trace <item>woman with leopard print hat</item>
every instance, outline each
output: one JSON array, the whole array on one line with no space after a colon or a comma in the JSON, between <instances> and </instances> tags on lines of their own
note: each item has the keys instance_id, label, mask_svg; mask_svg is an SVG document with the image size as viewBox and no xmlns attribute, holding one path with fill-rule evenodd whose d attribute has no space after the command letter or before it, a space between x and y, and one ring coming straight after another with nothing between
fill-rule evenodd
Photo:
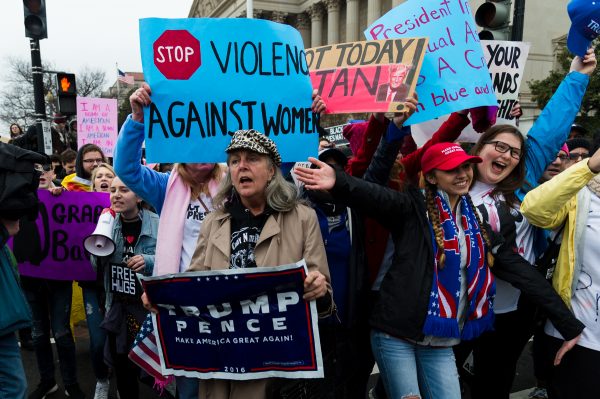
<instances>
[{"instance_id":1,"label":"woman with leopard print hat","mask_svg":"<svg viewBox=\"0 0 600 399\"><path fill-rule=\"evenodd\" d=\"M238 130L226 150L229 169L214 200L216 210L205 219L196 250L191 261L190 271L274 266L292 263L305 259L309 271L304 285L305 289L304 299L308 301L316 299L320 313L330 314L332 305L328 266L324 246L315 212L312 208L299 203L296 187L284 179L280 170L281 158L274 142L263 134L253 130ZM261 399L266 397L272 379L242 381L224 380L203 380L200 384L200 398L228 399Z\"/></svg>"}]
</instances>

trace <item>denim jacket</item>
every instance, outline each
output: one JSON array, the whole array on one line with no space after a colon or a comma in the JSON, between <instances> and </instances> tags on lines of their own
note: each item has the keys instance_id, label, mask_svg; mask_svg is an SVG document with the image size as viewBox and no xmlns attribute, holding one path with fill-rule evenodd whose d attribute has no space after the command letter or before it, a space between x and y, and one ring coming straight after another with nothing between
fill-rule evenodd
<instances>
[{"instance_id":1,"label":"denim jacket","mask_svg":"<svg viewBox=\"0 0 600 399\"><path fill-rule=\"evenodd\" d=\"M145 268L142 273L146 276L151 276L154 268L154 261L159 218L154 212L142 209L139 216L142 220L142 226L140 236L134 249L134 253L142 255L145 261ZM98 271L98 266L103 266L99 269L104 271L103 280L106 293L106 300L105 305L107 312L112 304L113 299L110 290L110 274L105 271L108 270L111 263L121 264L123 257L124 242L121 227L121 221L118 214L113 227L112 238L115 244L115 250L112 255L103 257L91 256L91 262L95 270Z\"/></svg>"}]
</instances>

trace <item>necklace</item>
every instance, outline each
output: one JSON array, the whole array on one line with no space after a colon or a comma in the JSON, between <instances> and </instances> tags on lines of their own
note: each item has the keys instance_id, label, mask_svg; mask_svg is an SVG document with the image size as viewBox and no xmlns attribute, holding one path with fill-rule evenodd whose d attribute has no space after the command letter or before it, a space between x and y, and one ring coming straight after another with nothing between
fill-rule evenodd
<instances>
[{"instance_id":1,"label":"necklace","mask_svg":"<svg viewBox=\"0 0 600 399\"><path fill-rule=\"evenodd\" d=\"M122 221L127 223L134 222L140 219L139 214L138 212L135 217L131 218L125 218L121 213L121 219Z\"/></svg>"}]
</instances>

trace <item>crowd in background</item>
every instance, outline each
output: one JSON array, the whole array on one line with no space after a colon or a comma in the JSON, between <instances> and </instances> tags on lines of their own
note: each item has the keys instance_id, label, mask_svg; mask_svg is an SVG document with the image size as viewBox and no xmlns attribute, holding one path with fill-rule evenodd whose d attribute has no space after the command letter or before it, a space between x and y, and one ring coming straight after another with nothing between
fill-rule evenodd
<instances>
[{"instance_id":1,"label":"crowd in background","mask_svg":"<svg viewBox=\"0 0 600 399\"><path fill-rule=\"evenodd\" d=\"M18 330L21 347L35 350L39 379L29 398L44 398L58 390L51 337L56 345L61 380L68 397L85 398L78 381L74 339L70 324L73 283L18 275L18 265L6 242L20 230L30 229L37 214L37 189L48 190L59 199L64 191L107 192L116 220L111 235L117 249L109 256L90 256L98 279L80 283L90 341L90 361L97 381L93 398L107 398L113 374L121 398L140 397L139 381L152 385L153 379L128 359L128 353L153 303L144 293L134 297L110 292L110 265L116 264L146 276L205 270L249 268L287 264L305 259L308 269L303 300L317 302L325 378L317 380L204 380L176 376L177 398L285 398L297 391L310 398L461 398L468 389L472 398L509 398L519 356L532 336L536 386L530 398L592 398L600 393L600 328L597 317L600 288L593 283L598 275L600 215L600 145L573 123L597 61L592 50L583 59L576 56L566 77L525 138L518 128L508 125L489 126L467 153L456 141L477 110L454 112L425 145L417 149L405 121L417 110L418 98L408 97L404 113L391 116L373 113L367 121L354 121L343 129L351 145L342 149L323 138L310 168L286 166L273 140L252 129L235 131L227 148L227 164L189 163L146 165L143 159L144 108L152 102L150 86L144 85L130 96L132 112L123 125L111 160L93 143L77 148L76 129L57 115L52 157L34 154L34 128L24 133L16 123L10 126L12 144L1 144L0 168L6 179L0 198L0 304L0 398L25 398L27 386L15 334ZM367 393L367 383L376 362L381 373L376 388ZM313 113L324 113L327 104L313 93ZM8 302L15 304L13 312L4 311ZM512 115L521 115L517 104Z\"/></svg>"}]
</instances>

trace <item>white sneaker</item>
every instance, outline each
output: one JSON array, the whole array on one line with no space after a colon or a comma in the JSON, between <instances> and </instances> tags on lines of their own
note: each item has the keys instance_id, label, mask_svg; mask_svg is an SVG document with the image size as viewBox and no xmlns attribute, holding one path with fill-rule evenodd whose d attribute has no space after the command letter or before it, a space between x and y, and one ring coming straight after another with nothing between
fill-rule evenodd
<instances>
[{"instance_id":1,"label":"white sneaker","mask_svg":"<svg viewBox=\"0 0 600 399\"><path fill-rule=\"evenodd\" d=\"M110 384L109 386L109 381L108 379L106 380L98 380L96 384L94 399L108 399Z\"/></svg>"}]
</instances>

